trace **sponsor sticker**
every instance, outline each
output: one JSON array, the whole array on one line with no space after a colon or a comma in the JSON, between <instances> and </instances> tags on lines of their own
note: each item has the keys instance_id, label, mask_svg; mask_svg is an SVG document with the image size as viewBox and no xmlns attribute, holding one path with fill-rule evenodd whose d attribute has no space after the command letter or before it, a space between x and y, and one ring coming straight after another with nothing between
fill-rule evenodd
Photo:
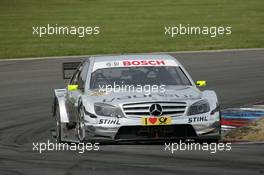
<instances>
[{"instance_id":1,"label":"sponsor sticker","mask_svg":"<svg viewBox=\"0 0 264 175\"><path fill-rule=\"evenodd\" d=\"M168 125L172 124L172 122L171 117L142 117L141 120L141 124L144 125Z\"/></svg>"},{"instance_id":2,"label":"sponsor sticker","mask_svg":"<svg viewBox=\"0 0 264 175\"><path fill-rule=\"evenodd\" d=\"M106 92L98 91L94 91L96 92L92 92L91 95L92 96L101 96L106 95Z\"/></svg>"},{"instance_id":3,"label":"sponsor sticker","mask_svg":"<svg viewBox=\"0 0 264 175\"><path fill-rule=\"evenodd\" d=\"M120 125L120 121L117 119L100 119L99 122L99 124L107 124Z\"/></svg>"},{"instance_id":4,"label":"sponsor sticker","mask_svg":"<svg viewBox=\"0 0 264 175\"><path fill-rule=\"evenodd\" d=\"M148 59L146 60L130 60L114 61L100 62L96 62L94 63L93 72L99 69L105 68L122 67L133 67L150 66L179 66L174 60L158 59Z\"/></svg>"},{"instance_id":5,"label":"sponsor sticker","mask_svg":"<svg viewBox=\"0 0 264 175\"><path fill-rule=\"evenodd\" d=\"M188 119L188 123L193 123L200 122L204 122L208 121L208 117L206 116L201 116L197 117L191 117Z\"/></svg>"},{"instance_id":6,"label":"sponsor sticker","mask_svg":"<svg viewBox=\"0 0 264 175\"><path fill-rule=\"evenodd\" d=\"M150 65L153 66L157 66L166 65L165 60L125 60L127 61L123 61L123 66L146 66Z\"/></svg>"}]
</instances>

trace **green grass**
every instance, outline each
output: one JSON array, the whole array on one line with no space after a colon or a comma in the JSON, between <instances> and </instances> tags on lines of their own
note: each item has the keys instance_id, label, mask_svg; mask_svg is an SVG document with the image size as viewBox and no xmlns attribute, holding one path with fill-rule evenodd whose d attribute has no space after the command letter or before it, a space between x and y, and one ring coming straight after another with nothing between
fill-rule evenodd
<instances>
[{"instance_id":1,"label":"green grass","mask_svg":"<svg viewBox=\"0 0 264 175\"><path fill-rule=\"evenodd\" d=\"M47 56L76 55L92 54L146 52L188 50L220 49L233 48L260 48L264 46L264 0L157 0L47 0L43 1L33 0L0 0L0 58ZM45 26L48 24L85 26L96 25L101 27L101 34L98 36L79 38L75 36L47 36L40 38L36 36L32 35L32 26ZM164 35L164 26L181 24L213 26L232 26L232 34L215 38L198 35L181 36L172 39Z\"/></svg>"}]
</instances>

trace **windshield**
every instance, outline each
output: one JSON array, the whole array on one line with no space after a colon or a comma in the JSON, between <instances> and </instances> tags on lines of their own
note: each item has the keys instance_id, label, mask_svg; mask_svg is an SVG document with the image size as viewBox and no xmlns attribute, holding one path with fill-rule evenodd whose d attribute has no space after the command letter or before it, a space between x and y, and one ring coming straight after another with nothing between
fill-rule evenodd
<instances>
[{"instance_id":1,"label":"windshield","mask_svg":"<svg viewBox=\"0 0 264 175\"><path fill-rule=\"evenodd\" d=\"M92 73L90 85L91 90L92 89L97 89L101 86L106 85L112 85L116 84L123 85L125 84L130 85L136 85L134 86L141 85L143 86L146 85L191 85L190 81L189 80L180 68L181 67L171 66L159 66L151 67L147 66L149 67L123 67L107 68L99 69Z\"/></svg>"}]
</instances>

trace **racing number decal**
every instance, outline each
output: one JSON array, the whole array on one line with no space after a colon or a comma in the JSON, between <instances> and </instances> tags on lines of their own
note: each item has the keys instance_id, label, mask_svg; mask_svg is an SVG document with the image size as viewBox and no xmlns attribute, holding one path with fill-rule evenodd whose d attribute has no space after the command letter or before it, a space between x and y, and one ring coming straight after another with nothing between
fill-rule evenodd
<instances>
[{"instance_id":1,"label":"racing number decal","mask_svg":"<svg viewBox=\"0 0 264 175\"><path fill-rule=\"evenodd\" d=\"M141 120L142 125L169 125L173 122L171 122L171 117L142 117Z\"/></svg>"}]
</instances>

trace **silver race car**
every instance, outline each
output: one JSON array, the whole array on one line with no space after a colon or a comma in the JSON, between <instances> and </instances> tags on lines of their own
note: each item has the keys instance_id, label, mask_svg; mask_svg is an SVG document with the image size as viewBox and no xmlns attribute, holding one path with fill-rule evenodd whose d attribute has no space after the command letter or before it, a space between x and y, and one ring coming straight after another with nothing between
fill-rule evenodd
<instances>
[{"instance_id":1,"label":"silver race car","mask_svg":"<svg viewBox=\"0 0 264 175\"><path fill-rule=\"evenodd\" d=\"M73 62L63 63L63 75L64 79L71 79L65 89L54 89L53 115L56 120L56 137L58 142L77 142L97 140L120 141L141 141L181 139L196 139L201 140L208 139L216 141L220 138L220 112L217 97L215 92L210 90L200 91L196 86L203 86L207 83L204 81L199 81L195 84L183 66L173 57L169 55L162 54L158 55L135 55L103 56L91 57L85 61L81 62Z\"/></svg>"}]
</instances>

